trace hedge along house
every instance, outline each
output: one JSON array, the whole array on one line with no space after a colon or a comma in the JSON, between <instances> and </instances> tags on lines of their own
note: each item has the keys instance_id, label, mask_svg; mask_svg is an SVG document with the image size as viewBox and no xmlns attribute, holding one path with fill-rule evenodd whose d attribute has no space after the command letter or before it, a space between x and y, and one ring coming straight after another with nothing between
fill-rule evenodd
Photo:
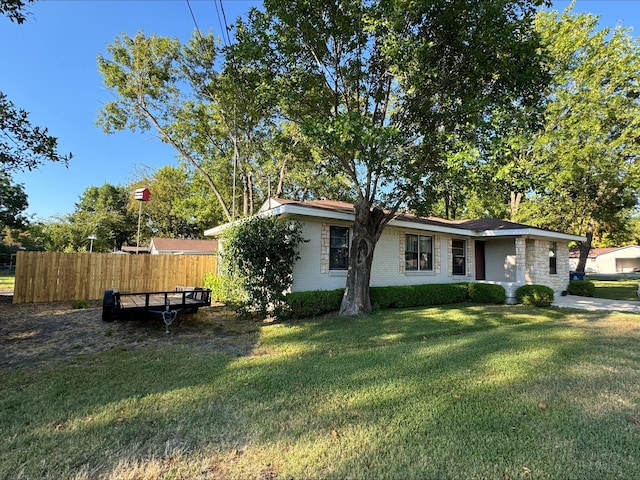
<instances>
[{"instance_id":1,"label":"hedge along house","mask_svg":"<svg viewBox=\"0 0 640 480\"><path fill-rule=\"evenodd\" d=\"M585 241L583 237L556 232L496 219L482 219L453 221L431 217L423 218L408 214L398 213L385 229L376 246L372 266L370 286L412 285L434 283L480 282L502 285L506 289L508 303L515 303L515 291L520 285L537 284L549 286L557 294L566 289L569 279L569 241ZM352 227L354 220L354 206L348 203L322 200L304 202L281 199L269 199L262 207L258 215L275 215L299 220L303 225L303 237L309 241L300 245L300 258L294 267L292 291L329 290L345 287ZM230 225L224 224L203 232L208 236L218 236Z\"/></svg>"}]
</instances>

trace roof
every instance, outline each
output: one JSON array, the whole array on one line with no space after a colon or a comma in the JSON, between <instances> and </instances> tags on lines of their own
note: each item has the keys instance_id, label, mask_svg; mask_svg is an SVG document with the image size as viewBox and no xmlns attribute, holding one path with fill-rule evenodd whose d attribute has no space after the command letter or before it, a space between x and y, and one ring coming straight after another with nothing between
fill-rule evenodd
<instances>
[{"instance_id":1,"label":"roof","mask_svg":"<svg viewBox=\"0 0 640 480\"><path fill-rule=\"evenodd\" d=\"M389 225L407 228L476 237L523 236L534 236L571 241L585 241L584 237L562 233L498 219L486 218L467 220L451 220L434 217L420 217L406 213L397 213ZM353 221L354 215L354 205L346 202L323 200L300 201L276 198L272 198L266 201L260 210L261 215L281 215L285 214L316 217L338 220ZM204 231L205 235L217 236L230 225L226 224Z\"/></svg>"},{"instance_id":2,"label":"roof","mask_svg":"<svg viewBox=\"0 0 640 480\"><path fill-rule=\"evenodd\" d=\"M218 244L217 240L182 239L163 238L155 237L151 240L149 248L152 252L177 254L182 253L212 253L218 250Z\"/></svg>"},{"instance_id":3,"label":"roof","mask_svg":"<svg viewBox=\"0 0 640 480\"><path fill-rule=\"evenodd\" d=\"M613 247L593 248L589 251L588 258L595 258L599 256L619 251L627 249L635 249L640 248L640 246L632 245L633 246L617 247ZM579 258L580 254L580 250L573 250L569 254L570 258Z\"/></svg>"},{"instance_id":4,"label":"roof","mask_svg":"<svg viewBox=\"0 0 640 480\"><path fill-rule=\"evenodd\" d=\"M395 217L396 220L412 221L435 226L458 227L464 229L477 231L486 230L503 230L529 228L529 226L502 220L490 218L486 218L467 220L451 220L434 217L419 217L411 214L403 213L398 213ZM277 198L266 201L261 211L265 211L269 209L269 204L273 208L278 205L295 205L345 213L352 215L354 212L354 205L350 203L337 201L323 200L313 200L302 202L293 200Z\"/></svg>"},{"instance_id":5,"label":"roof","mask_svg":"<svg viewBox=\"0 0 640 480\"><path fill-rule=\"evenodd\" d=\"M145 246L138 246L140 247L132 246L122 246L121 248L121 252L129 254L148 254L149 252L149 247Z\"/></svg>"}]
</instances>

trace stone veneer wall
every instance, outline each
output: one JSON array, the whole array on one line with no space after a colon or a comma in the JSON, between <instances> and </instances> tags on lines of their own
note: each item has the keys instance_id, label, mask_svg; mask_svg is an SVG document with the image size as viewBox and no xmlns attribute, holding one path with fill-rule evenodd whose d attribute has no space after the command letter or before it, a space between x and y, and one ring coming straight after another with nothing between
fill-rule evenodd
<instances>
[{"instance_id":1,"label":"stone veneer wall","mask_svg":"<svg viewBox=\"0 0 640 480\"><path fill-rule=\"evenodd\" d=\"M569 280L569 253L568 242L556 241L556 274L550 274L549 269L549 241L546 239L528 239L526 242L526 265L525 282L531 284L546 285L553 289L556 294L566 290Z\"/></svg>"},{"instance_id":2,"label":"stone veneer wall","mask_svg":"<svg viewBox=\"0 0 640 480\"><path fill-rule=\"evenodd\" d=\"M466 240L467 250L466 267L466 276L452 276L451 244L452 236L443 234L388 227L383 234L377 246L372 267L372 286L403 285L429 283L442 283L475 280L474 238L454 237ZM515 302L515 290L526 283L548 285L558 294L566 289L569 281L569 263L567 242L557 241L557 274L549 275L549 241L545 239L526 239L518 237L514 239L516 268L515 281L486 281L486 283L497 283L504 286L509 302ZM329 271L329 237L330 225L352 226L347 222L317 222L306 220L304 224L304 236L311 241L300 246L301 258L295 265L293 291L340 288L344 286L347 271ZM434 258L434 270L426 272L406 272L405 267L405 237L407 233L433 236Z\"/></svg>"}]
</instances>

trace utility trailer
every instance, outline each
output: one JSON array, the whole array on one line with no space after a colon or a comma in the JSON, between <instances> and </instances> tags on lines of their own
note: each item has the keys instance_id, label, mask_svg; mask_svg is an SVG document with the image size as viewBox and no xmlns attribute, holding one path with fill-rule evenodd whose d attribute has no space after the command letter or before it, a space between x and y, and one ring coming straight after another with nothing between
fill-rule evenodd
<instances>
[{"instance_id":1,"label":"utility trailer","mask_svg":"<svg viewBox=\"0 0 640 480\"><path fill-rule=\"evenodd\" d=\"M103 321L112 321L114 317L135 312L147 312L161 314L166 325L166 333L169 333L168 327L175 318L178 312L184 310L190 313L196 313L199 308L211 305L211 290L197 287L185 287L179 286L173 291L129 293L120 292L116 289L105 290L103 299L102 316Z\"/></svg>"}]
</instances>

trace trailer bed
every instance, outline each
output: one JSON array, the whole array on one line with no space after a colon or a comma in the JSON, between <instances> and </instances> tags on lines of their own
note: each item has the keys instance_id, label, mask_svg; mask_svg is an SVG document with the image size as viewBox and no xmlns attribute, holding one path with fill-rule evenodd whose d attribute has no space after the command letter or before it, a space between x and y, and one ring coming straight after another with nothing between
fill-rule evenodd
<instances>
[{"instance_id":1,"label":"trailer bed","mask_svg":"<svg viewBox=\"0 0 640 480\"><path fill-rule=\"evenodd\" d=\"M111 321L113 317L123 313L142 312L158 312L186 310L192 313L197 312L198 308L211 305L211 290L197 287L176 287L175 291L145 292L138 292L132 293L120 292L116 289L106 290L104 294L102 318L105 321Z\"/></svg>"}]
</instances>

